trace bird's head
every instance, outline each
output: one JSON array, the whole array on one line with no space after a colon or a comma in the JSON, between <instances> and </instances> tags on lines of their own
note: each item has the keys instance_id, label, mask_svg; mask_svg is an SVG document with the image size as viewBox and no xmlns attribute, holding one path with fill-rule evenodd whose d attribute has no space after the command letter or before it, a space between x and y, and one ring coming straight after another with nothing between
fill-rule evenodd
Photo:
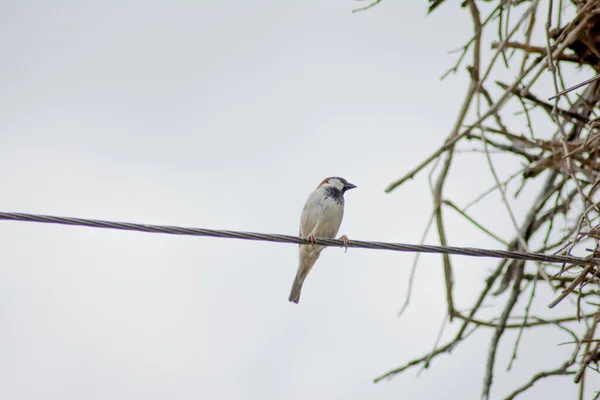
<instances>
[{"instance_id":1,"label":"bird's head","mask_svg":"<svg viewBox=\"0 0 600 400\"><path fill-rule=\"evenodd\" d=\"M356 188L356 185L350 183L346 181L346 179L339 177L328 177L322 181L319 187L330 187L338 190L344 193L349 190Z\"/></svg>"}]
</instances>

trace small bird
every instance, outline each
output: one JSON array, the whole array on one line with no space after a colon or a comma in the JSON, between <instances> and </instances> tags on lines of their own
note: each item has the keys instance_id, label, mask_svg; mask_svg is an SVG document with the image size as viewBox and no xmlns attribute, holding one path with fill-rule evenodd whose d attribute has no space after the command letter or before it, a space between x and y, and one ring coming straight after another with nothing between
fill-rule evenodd
<instances>
[{"instance_id":1,"label":"small bird","mask_svg":"<svg viewBox=\"0 0 600 400\"><path fill-rule=\"evenodd\" d=\"M299 267L290 292L289 301L295 303L299 302L302 286L308 274L320 255L324 247L317 244L316 237L334 238L337 234L342 221L344 209L344 192L357 187L340 177L329 177L322 181L318 187L311 193L305 205L302 213L299 233L300 237L308 239L312 244L308 245L300 245L299 254ZM349 240L345 235L340 238L347 245Z\"/></svg>"}]
</instances>

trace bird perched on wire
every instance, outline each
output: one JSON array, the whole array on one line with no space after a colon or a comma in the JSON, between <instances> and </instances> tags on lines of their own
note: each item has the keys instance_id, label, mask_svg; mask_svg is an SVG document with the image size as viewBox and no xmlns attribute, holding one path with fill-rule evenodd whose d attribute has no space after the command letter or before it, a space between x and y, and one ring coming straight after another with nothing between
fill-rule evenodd
<instances>
[{"instance_id":1,"label":"bird perched on wire","mask_svg":"<svg viewBox=\"0 0 600 400\"><path fill-rule=\"evenodd\" d=\"M305 245L300 245L299 254L299 267L290 292L289 301L295 303L299 302L302 286L308 274L320 255L324 247L317 244L316 237L334 238L337 234L342 221L344 209L344 192L357 187L340 177L329 177L322 181L318 187L311 193L303 209L300 226L300 236L309 240L313 244ZM348 238L344 235L341 238L347 246Z\"/></svg>"}]
</instances>

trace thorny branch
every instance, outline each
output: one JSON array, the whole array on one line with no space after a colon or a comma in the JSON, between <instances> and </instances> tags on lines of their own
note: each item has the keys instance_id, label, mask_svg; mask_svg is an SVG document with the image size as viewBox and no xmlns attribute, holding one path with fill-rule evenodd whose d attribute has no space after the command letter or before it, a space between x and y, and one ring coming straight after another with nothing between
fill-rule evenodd
<instances>
[{"instance_id":1,"label":"thorny branch","mask_svg":"<svg viewBox=\"0 0 600 400\"><path fill-rule=\"evenodd\" d=\"M457 73L462 62L471 59L466 71L470 80L455 122L443 144L421 163L386 188L387 193L399 190L407 180L415 178L432 162L441 163L433 180L433 220L441 246L453 242L452 230L446 225L442 212L445 205L457 212L479 232L507 245L507 249L519 251L529 248L539 248L565 255L578 254L593 258L600 257L600 135L600 79L592 79L600 76L600 0L493 0L491 5L474 0L465 0L462 5L473 23L473 35L460 50L459 62L449 71ZM483 329L491 332L481 397L488 400L492 393L498 351L505 349L500 340L507 329L519 329L518 339L513 347L511 364L516 360L518 341L532 329L559 329L571 335L573 354L554 370L543 366L520 387L505 391L505 399L512 399L533 387L556 377L573 374L583 397L586 374L599 372L593 366L600 361L600 329L596 329L600 316L600 265L554 267L543 263L502 260L488 278L473 304L465 308L456 304L452 261L449 255L442 259L448 320L459 324L458 332L449 342L376 378L375 382L392 377L415 366L426 368L441 354L449 353L475 330ZM476 161L491 171L490 182L478 191L484 193L466 205L452 199L452 179L465 181L451 167L456 157L474 157L482 153L486 156ZM514 238L507 240L493 233L501 230L488 215L499 212L502 206L512 221ZM536 298L535 305L566 303L572 314L549 317L531 305ZM492 158L501 156L502 164L523 172L507 177ZM478 316L484 304L493 306L496 317L484 318ZM526 185L539 189L537 195L517 199ZM441 12L446 5L444 0L430 0L430 11ZM519 207L529 207L528 213L513 213ZM503 82L488 83L501 73ZM523 289L525 284L534 282L532 291ZM520 186L515 190L514 183L520 176ZM482 21L480 8L487 10ZM461 151L466 144L470 152ZM504 202L498 205L498 194ZM467 315L458 309L469 309ZM534 283L544 279L537 288Z\"/></svg>"}]
</instances>

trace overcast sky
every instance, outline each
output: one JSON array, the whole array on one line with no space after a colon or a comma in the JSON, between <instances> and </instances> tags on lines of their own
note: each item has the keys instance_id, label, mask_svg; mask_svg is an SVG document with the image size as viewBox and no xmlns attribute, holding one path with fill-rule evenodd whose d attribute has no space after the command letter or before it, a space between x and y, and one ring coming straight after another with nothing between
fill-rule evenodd
<instances>
[{"instance_id":1,"label":"overcast sky","mask_svg":"<svg viewBox=\"0 0 600 400\"><path fill-rule=\"evenodd\" d=\"M309 193L327 176L342 176L359 187L346 195L346 215L340 233L356 239L418 243L432 208L425 175L387 196L382 189L428 156L448 135L466 88L466 73L438 80L457 58L447 53L470 39L471 21L458 4L447 4L427 18L425 1L385 1L366 13L350 13L363 3L352 1L73 1L0 1L0 180L2 187L0 210L122 221L289 234L297 234L301 210ZM379 251L326 249L307 280L299 306L286 301L297 266L297 246L232 240L183 237L0 221L0 399L360 399L479 398L490 331L477 332L451 355L438 358L417 378L415 370L375 385L371 379L431 350L446 312L440 256L423 256L410 309L401 319L396 315L404 299L412 255ZM543 337L525 334L516 368L504 373L515 334L505 335L492 396L500 399L540 368L555 367L569 350L555 347L569 337L549 330ZM495 261L457 258L457 305L467 308ZM470 176L468 185L457 179L448 185L448 194L463 205L492 184L488 170L475 168L467 156L455 161L456 175ZM448 215L449 237L453 245L499 247L458 218ZM558 378L535 387L524 399L561 398L575 394L569 378ZM498 233L510 238L511 227L505 214L483 210Z\"/></svg>"}]
</instances>

